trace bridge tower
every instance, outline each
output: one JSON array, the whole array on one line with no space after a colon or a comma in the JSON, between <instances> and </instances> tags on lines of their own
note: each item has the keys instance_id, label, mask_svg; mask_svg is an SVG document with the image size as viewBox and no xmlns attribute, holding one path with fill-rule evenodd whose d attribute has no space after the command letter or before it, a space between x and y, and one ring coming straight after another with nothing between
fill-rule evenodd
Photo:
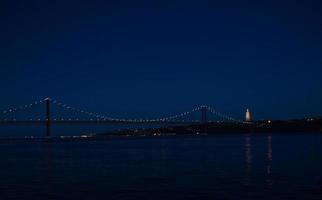
<instances>
[{"instance_id":1,"label":"bridge tower","mask_svg":"<svg viewBox=\"0 0 322 200\"><path fill-rule=\"evenodd\" d=\"M207 131L207 110L208 110L207 106L202 106L201 109L201 122L200 120L202 128L205 134Z\"/></svg>"},{"instance_id":2,"label":"bridge tower","mask_svg":"<svg viewBox=\"0 0 322 200\"><path fill-rule=\"evenodd\" d=\"M45 119L46 127L46 137L49 138L51 137L51 126L50 111L50 98L47 97L45 100L46 114L46 121Z\"/></svg>"}]
</instances>

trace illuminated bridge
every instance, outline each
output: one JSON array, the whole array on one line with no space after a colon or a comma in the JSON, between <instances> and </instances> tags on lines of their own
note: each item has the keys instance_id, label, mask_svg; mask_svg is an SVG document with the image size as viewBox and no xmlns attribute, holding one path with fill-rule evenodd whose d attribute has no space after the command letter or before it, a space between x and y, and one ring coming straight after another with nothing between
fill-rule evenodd
<instances>
[{"instance_id":1,"label":"illuminated bridge","mask_svg":"<svg viewBox=\"0 0 322 200\"><path fill-rule=\"evenodd\" d=\"M141 124L179 125L188 124L199 124L204 126L208 123L216 122L219 123L225 122L244 123L244 121L234 118L216 111L216 110L209 106L203 105L196 107L189 111L184 112L165 117L149 119L137 118L133 119L115 118L80 109L74 107L49 98L33 102L25 105L7 109L0 112L0 124L5 125L5 124L22 125L42 124L46 126L46 137L51 137L51 125L60 124L70 125L73 124ZM44 117L40 118L18 118L17 113L32 112L33 108L38 108L38 114ZM73 117L62 117L65 113L73 113ZM199 115L199 119L193 119L191 116L195 114ZM52 116L52 112L55 107L55 114L60 116ZM215 118L215 120L211 120L211 116ZM36 116L34 112L32 116ZM63 110L60 113L59 110Z\"/></svg>"}]
</instances>

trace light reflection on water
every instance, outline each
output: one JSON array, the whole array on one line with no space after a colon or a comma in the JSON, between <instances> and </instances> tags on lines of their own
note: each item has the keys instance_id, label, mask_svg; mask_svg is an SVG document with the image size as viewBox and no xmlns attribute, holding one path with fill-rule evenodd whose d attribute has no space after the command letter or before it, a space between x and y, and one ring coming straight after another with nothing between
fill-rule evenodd
<instances>
[{"instance_id":1,"label":"light reflection on water","mask_svg":"<svg viewBox=\"0 0 322 200\"><path fill-rule=\"evenodd\" d=\"M252 160L251 143L251 137L248 135L246 135L245 138L245 165L246 163L245 172L245 185L249 185L250 178L251 174Z\"/></svg>"},{"instance_id":2,"label":"light reflection on water","mask_svg":"<svg viewBox=\"0 0 322 200\"><path fill-rule=\"evenodd\" d=\"M289 135L271 134L233 134L235 135L162 137L131 139L117 139L101 141L65 142L46 143L42 142L0 141L0 193L4 199L94 199L219 199L322 199L322 193L322 161L321 157L322 149L321 143L322 135L314 134L293 134Z\"/></svg>"},{"instance_id":3,"label":"light reflection on water","mask_svg":"<svg viewBox=\"0 0 322 200\"><path fill-rule=\"evenodd\" d=\"M272 145L272 136L270 135L268 136L267 137L267 165L266 169L267 173L267 178L266 180L268 188L272 188L271 187L273 183L271 176L272 174L272 162L273 158Z\"/></svg>"}]
</instances>

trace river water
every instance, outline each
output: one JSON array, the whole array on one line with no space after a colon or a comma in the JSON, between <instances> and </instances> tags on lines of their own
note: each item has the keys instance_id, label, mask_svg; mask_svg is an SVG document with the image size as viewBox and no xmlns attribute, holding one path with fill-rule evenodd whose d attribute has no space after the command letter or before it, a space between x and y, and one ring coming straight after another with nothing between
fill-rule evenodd
<instances>
[{"instance_id":1,"label":"river water","mask_svg":"<svg viewBox=\"0 0 322 200\"><path fill-rule=\"evenodd\" d=\"M19 140L0 140L0 199L119 199L253 199L322 199L322 134L238 134L207 136L183 136L161 137L124 138L94 141L43 142Z\"/></svg>"}]
</instances>

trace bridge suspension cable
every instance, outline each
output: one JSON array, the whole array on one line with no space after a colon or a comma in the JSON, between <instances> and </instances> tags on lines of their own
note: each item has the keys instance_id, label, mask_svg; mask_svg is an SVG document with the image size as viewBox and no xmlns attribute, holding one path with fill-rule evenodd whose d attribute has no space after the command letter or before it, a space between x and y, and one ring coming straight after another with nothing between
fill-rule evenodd
<instances>
[{"instance_id":1,"label":"bridge suspension cable","mask_svg":"<svg viewBox=\"0 0 322 200\"><path fill-rule=\"evenodd\" d=\"M199 107L196 107L190 111L184 112L174 115L166 117L154 119L152 120L156 121L167 121L176 119L182 117L192 114L193 112L200 111L200 110L202 106L197 106Z\"/></svg>"},{"instance_id":2,"label":"bridge suspension cable","mask_svg":"<svg viewBox=\"0 0 322 200\"><path fill-rule=\"evenodd\" d=\"M90 117L93 117L97 119L106 120L115 120L114 118L103 116L105 115L96 114L98 113L91 112L81 109L76 108L72 106L62 103L56 100L51 100L51 102L59 107L64 108L64 109L73 111L86 115Z\"/></svg>"},{"instance_id":3,"label":"bridge suspension cable","mask_svg":"<svg viewBox=\"0 0 322 200\"><path fill-rule=\"evenodd\" d=\"M108 117L104 115L92 112L91 112L81 109L76 108L67 104L65 104L56 100L51 100L52 103L58 106L67 110L76 111L76 112L84 114L94 118L102 120L106 120L120 122L160 122L173 121L178 118L186 116L192 113L200 110L202 106L197 107L191 110L192 111L183 112L178 114L160 118L148 119L124 119L118 118Z\"/></svg>"},{"instance_id":4,"label":"bridge suspension cable","mask_svg":"<svg viewBox=\"0 0 322 200\"><path fill-rule=\"evenodd\" d=\"M0 116L3 117L8 117L9 115L17 113L17 112L27 110L40 104L43 104L44 102L44 100L37 100L39 101L35 101L32 103L19 106L13 107L0 111ZM8 120L6 119L5 119L3 120ZM15 118L14 120L16 120Z\"/></svg>"},{"instance_id":5,"label":"bridge suspension cable","mask_svg":"<svg viewBox=\"0 0 322 200\"><path fill-rule=\"evenodd\" d=\"M212 108L208 106L207 107L207 108L210 112L211 113L223 119L234 122L243 123L243 121L229 116L221 113Z\"/></svg>"},{"instance_id":6,"label":"bridge suspension cable","mask_svg":"<svg viewBox=\"0 0 322 200\"><path fill-rule=\"evenodd\" d=\"M0 111L0 114L7 114L15 112L22 110L24 110L32 107L36 105L44 102L44 100L38 100L40 101L36 101L30 104L26 104L22 106L13 107L11 108Z\"/></svg>"}]
</instances>

